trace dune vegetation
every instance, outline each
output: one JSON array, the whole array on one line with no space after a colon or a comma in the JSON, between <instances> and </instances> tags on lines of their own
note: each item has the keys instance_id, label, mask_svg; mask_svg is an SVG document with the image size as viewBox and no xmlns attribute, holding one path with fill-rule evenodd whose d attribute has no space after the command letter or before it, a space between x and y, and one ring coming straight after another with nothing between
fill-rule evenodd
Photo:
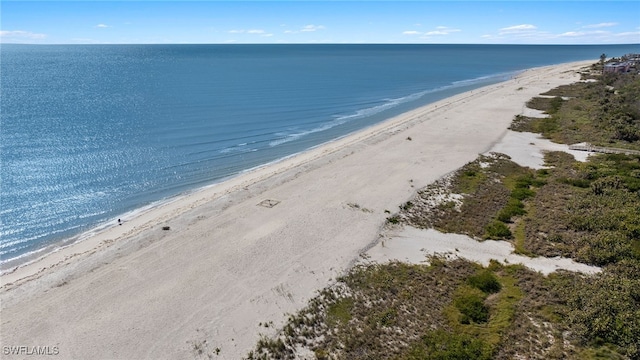
<instances>
[{"instance_id":1,"label":"dune vegetation","mask_svg":"<svg viewBox=\"0 0 640 360\"><path fill-rule=\"evenodd\" d=\"M599 274L591 275L560 271L545 276L519 265L492 263L486 267L462 259L450 260L435 256L428 259L428 265L412 265L396 262L381 264L362 262L311 300L305 309L292 315L274 338L264 336L248 355L247 359L291 359L298 358L337 359L636 359L640 358L640 155L612 154L594 154L583 164L564 152L546 153L547 168L538 170L521 167L502 154L481 156L449 177L420 190L414 199L401 205L398 212L389 217L390 223L464 234L479 239L500 239L512 242L517 252L530 256L563 256L603 268ZM592 80L554 89L529 102L527 106L547 112L548 118L515 117L511 129L518 131L537 132L554 141L569 144L585 142L600 146L640 150L640 77L637 73L593 75L584 75ZM429 205L434 194L448 196L435 209Z\"/></svg>"}]
</instances>

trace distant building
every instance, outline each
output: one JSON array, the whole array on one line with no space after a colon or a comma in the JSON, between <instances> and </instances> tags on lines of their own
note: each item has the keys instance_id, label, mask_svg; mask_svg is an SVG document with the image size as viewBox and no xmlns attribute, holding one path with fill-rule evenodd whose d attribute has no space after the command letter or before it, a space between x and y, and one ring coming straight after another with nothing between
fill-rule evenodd
<instances>
[{"instance_id":1,"label":"distant building","mask_svg":"<svg viewBox=\"0 0 640 360\"><path fill-rule=\"evenodd\" d=\"M606 73L623 73L628 72L631 67L631 62L623 62L619 63L615 63L605 64L604 67L603 72Z\"/></svg>"},{"instance_id":2,"label":"distant building","mask_svg":"<svg viewBox=\"0 0 640 360\"><path fill-rule=\"evenodd\" d=\"M626 62L631 62L632 64L638 66L636 65L640 64L640 54L637 54L631 53L623 56L622 59L623 60Z\"/></svg>"}]
</instances>

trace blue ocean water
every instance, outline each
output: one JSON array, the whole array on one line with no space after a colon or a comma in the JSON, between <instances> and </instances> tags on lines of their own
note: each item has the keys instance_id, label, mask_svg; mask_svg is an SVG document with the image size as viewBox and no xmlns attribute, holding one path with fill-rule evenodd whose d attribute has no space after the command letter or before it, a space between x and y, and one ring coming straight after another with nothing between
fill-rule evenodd
<instances>
[{"instance_id":1,"label":"blue ocean water","mask_svg":"<svg viewBox=\"0 0 640 360\"><path fill-rule=\"evenodd\" d=\"M9 45L3 44L0 50L0 262L5 265L37 254L48 246L59 244L95 227L108 224L134 210L301 151L374 124L392 116L454 94L507 79L525 68L579 60L598 59L602 52L612 57L639 51L638 45L572 46L463 45Z\"/></svg>"}]
</instances>

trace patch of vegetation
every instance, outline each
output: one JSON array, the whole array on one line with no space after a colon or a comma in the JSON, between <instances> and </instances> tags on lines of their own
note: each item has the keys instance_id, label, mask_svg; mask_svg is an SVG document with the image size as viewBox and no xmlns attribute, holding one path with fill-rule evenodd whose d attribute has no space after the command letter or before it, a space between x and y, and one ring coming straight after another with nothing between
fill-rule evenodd
<instances>
[{"instance_id":1,"label":"patch of vegetation","mask_svg":"<svg viewBox=\"0 0 640 360\"><path fill-rule=\"evenodd\" d=\"M511 226L516 218L521 217L527 213L526 206L527 201L534 196L536 189L545 185L548 174L544 172L540 173L519 166L502 154L493 154L489 156L480 156L477 160L466 165L453 175L448 185L452 193L462 193L464 200L460 206L451 201L443 201L436 207L429 207L435 196L444 197L436 191L428 189L418 192L418 197L412 201L413 206L409 208L401 208L399 219L417 227L432 227L444 232L460 233L483 239L511 239L513 235ZM434 187L443 186L435 183Z\"/></svg>"},{"instance_id":2,"label":"patch of vegetation","mask_svg":"<svg viewBox=\"0 0 640 360\"><path fill-rule=\"evenodd\" d=\"M329 326L335 326L339 324L347 324L352 317L351 313L353 309L354 303L352 298L345 297L339 299L335 302L330 305L327 310L327 321Z\"/></svg>"},{"instance_id":3,"label":"patch of vegetation","mask_svg":"<svg viewBox=\"0 0 640 360\"><path fill-rule=\"evenodd\" d=\"M544 327L539 324L545 320L549 307L556 314L559 304L557 288L548 286L549 280L543 276L519 266L504 266L494 262L487 268L461 259L451 261L438 257L431 257L429 265L410 265L396 262L385 264L357 265L333 287L324 290L310 302L306 309L292 316L278 335L270 339L262 337L253 351L248 355L248 359L295 359L299 348L307 348L319 359L505 359L520 357L547 359L552 350L566 357L584 349L572 340L563 338L564 326ZM526 342L532 335L534 345ZM555 345L572 343L567 347ZM517 336L522 342L512 341ZM547 341L538 343L541 338Z\"/></svg>"},{"instance_id":4,"label":"patch of vegetation","mask_svg":"<svg viewBox=\"0 0 640 360\"><path fill-rule=\"evenodd\" d=\"M580 286L569 286L559 290L567 303L566 313L568 321L575 332L584 343L598 348L604 345L624 354L633 359L640 357L640 265L636 262L624 261L609 267L599 277L584 277L574 274L565 274L566 278L563 284L570 282L580 282Z\"/></svg>"},{"instance_id":5,"label":"patch of vegetation","mask_svg":"<svg viewBox=\"0 0 640 360\"><path fill-rule=\"evenodd\" d=\"M420 341L415 343L408 353L403 359L408 360L443 360L448 359L483 360L491 359L491 351L488 345L483 341L466 334L460 334L448 332L444 330L433 330L421 337Z\"/></svg>"},{"instance_id":6,"label":"patch of vegetation","mask_svg":"<svg viewBox=\"0 0 640 360\"><path fill-rule=\"evenodd\" d=\"M406 203L401 206L400 205L401 210L405 210L406 211L412 208L413 207L413 203L411 201L407 201Z\"/></svg>"},{"instance_id":7,"label":"patch of vegetation","mask_svg":"<svg viewBox=\"0 0 640 360\"><path fill-rule=\"evenodd\" d=\"M418 192L417 198L413 199L411 208L402 210L399 216L405 222L417 227L427 228L432 227L445 232L452 232L466 234L479 238L485 235L486 227L490 225L499 211L509 202L510 191L502 180L512 169L514 164L502 154L496 154L491 156L481 156L475 161L468 164L452 175L450 184L437 183ZM449 188L452 193L460 194L465 199L459 205L445 196L440 192L444 188Z\"/></svg>"},{"instance_id":8,"label":"patch of vegetation","mask_svg":"<svg viewBox=\"0 0 640 360\"><path fill-rule=\"evenodd\" d=\"M547 96L562 97L579 98L583 97L588 96L590 90L593 86L593 83L581 82L577 82L572 84L567 85L563 85L540 94L540 95Z\"/></svg>"},{"instance_id":9,"label":"patch of vegetation","mask_svg":"<svg viewBox=\"0 0 640 360\"><path fill-rule=\"evenodd\" d=\"M454 231L477 228L479 224L484 224L487 238L513 238L518 252L532 255L551 256L567 256L586 263L605 266L604 272L593 280L575 279L571 282L564 282L558 277L553 277L548 286L554 287L563 282L562 292L556 289L556 301L560 304L551 308L539 304L539 319L514 320L519 322L533 321L540 326L544 324L554 331L554 336L563 341L576 341L582 346L592 349L602 349L592 352L613 351L618 354L638 354L631 340L632 336L640 337L640 333L632 326L626 327L614 319L627 319L638 315L635 311L640 305L630 290L629 284L636 284L634 279L606 286L601 278L614 279L609 274L611 266L625 262L637 264L640 258L640 194L637 181L640 163L640 156L609 154L593 155L588 163L578 163L569 154L554 152L546 154L546 161L552 168L537 172L514 168L506 159L499 160L503 165L487 165L487 159L478 160L484 164L473 177L487 179L487 185L479 183L476 194L466 194L460 212L452 210L438 214L446 218L432 220L433 224L458 224ZM482 311L477 297L468 296L460 299L449 311L458 314L457 320L477 325L491 323L491 315L487 323L483 323ZM540 338L550 358L566 354L568 350L556 343L547 343ZM470 205L475 209L485 209L483 218L476 214L468 217L465 211ZM562 328L572 328L574 337L570 339L558 332ZM478 196L477 194L488 190L501 196ZM620 294L621 290L628 293L624 296L618 295L611 299L611 294ZM418 215L406 216L410 222ZM591 301L577 300L589 297ZM614 299L620 303L609 304ZM461 174L468 179L470 174Z\"/></svg>"},{"instance_id":10,"label":"patch of vegetation","mask_svg":"<svg viewBox=\"0 0 640 360\"><path fill-rule=\"evenodd\" d=\"M462 287L454 297L453 304L460 313L462 315L459 320L461 324L469 324L473 322L478 324L487 322L489 317L489 310L484 303L486 296L482 291L469 287Z\"/></svg>"},{"instance_id":11,"label":"patch of vegetation","mask_svg":"<svg viewBox=\"0 0 640 360\"><path fill-rule=\"evenodd\" d=\"M487 270L483 270L472 276L467 279L467 283L471 286L480 290L485 293L490 294L496 293L500 291L502 287L496 276L491 271Z\"/></svg>"},{"instance_id":12,"label":"patch of vegetation","mask_svg":"<svg viewBox=\"0 0 640 360\"><path fill-rule=\"evenodd\" d=\"M479 162L473 162L466 165L457 173L456 180L453 190L454 192L463 193L469 194L477 192L479 187L485 182L486 182L487 178L481 167Z\"/></svg>"},{"instance_id":13,"label":"patch of vegetation","mask_svg":"<svg viewBox=\"0 0 640 360\"><path fill-rule=\"evenodd\" d=\"M489 224L485 228L485 234L484 239L509 239L513 236L508 226L503 222L498 220L494 220Z\"/></svg>"},{"instance_id":14,"label":"patch of vegetation","mask_svg":"<svg viewBox=\"0 0 640 360\"><path fill-rule=\"evenodd\" d=\"M316 354L333 358L350 359L370 358L389 359L407 357L411 346L434 328L445 328L447 323L442 311L452 299L452 295L468 276L475 272L476 266L468 262L458 260L451 262L432 257L430 265L412 265L396 262L383 265L357 265L333 287L324 290L310 302L308 306L297 314L291 316L279 335L272 340L259 342L248 358L253 359L294 359L296 347L307 347Z\"/></svg>"},{"instance_id":15,"label":"patch of vegetation","mask_svg":"<svg viewBox=\"0 0 640 360\"><path fill-rule=\"evenodd\" d=\"M532 109L543 111L548 114L553 114L558 112L558 110L562 107L563 101L562 97L557 96L555 97L535 97L527 102L526 106Z\"/></svg>"},{"instance_id":16,"label":"patch of vegetation","mask_svg":"<svg viewBox=\"0 0 640 360\"><path fill-rule=\"evenodd\" d=\"M497 216L497 221L504 223L510 223L512 218L516 216L520 216L525 214L526 212L524 208L524 203L520 200L516 198L510 198L506 205L500 211Z\"/></svg>"},{"instance_id":17,"label":"patch of vegetation","mask_svg":"<svg viewBox=\"0 0 640 360\"><path fill-rule=\"evenodd\" d=\"M509 128L511 130L521 132L537 132L533 125L538 118L523 116L525 115L516 115L511 124Z\"/></svg>"},{"instance_id":18,"label":"patch of vegetation","mask_svg":"<svg viewBox=\"0 0 640 360\"><path fill-rule=\"evenodd\" d=\"M397 215L392 215L394 216L387 217L387 222L391 224L398 224L400 221L400 217Z\"/></svg>"},{"instance_id":19,"label":"patch of vegetation","mask_svg":"<svg viewBox=\"0 0 640 360\"><path fill-rule=\"evenodd\" d=\"M544 94L554 96L553 98L534 98L527 105L532 108L542 110L551 116L548 118L528 118L520 116L514 119L511 128L517 131L526 131L540 133L556 142L571 144L585 142L589 142L595 145L633 149L640 149L640 74L605 74L597 82L579 83L560 87ZM562 101L561 96L570 98Z\"/></svg>"}]
</instances>

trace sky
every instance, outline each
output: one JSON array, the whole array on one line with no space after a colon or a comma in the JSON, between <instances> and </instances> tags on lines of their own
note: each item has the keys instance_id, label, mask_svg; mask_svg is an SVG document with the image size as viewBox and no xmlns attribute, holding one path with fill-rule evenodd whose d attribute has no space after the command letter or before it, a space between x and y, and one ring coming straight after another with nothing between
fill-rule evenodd
<instances>
[{"instance_id":1,"label":"sky","mask_svg":"<svg viewBox=\"0 0 640 360\"><path fill-rule=\"evenodd\" d=\"M234 43L421 43L476 44L640 44L640 1L384 1L166 1L33 1L1 0L0 5L0 43L52 44L124 44L195 43L219 44Z\"/></svg>"}]
</instances>

